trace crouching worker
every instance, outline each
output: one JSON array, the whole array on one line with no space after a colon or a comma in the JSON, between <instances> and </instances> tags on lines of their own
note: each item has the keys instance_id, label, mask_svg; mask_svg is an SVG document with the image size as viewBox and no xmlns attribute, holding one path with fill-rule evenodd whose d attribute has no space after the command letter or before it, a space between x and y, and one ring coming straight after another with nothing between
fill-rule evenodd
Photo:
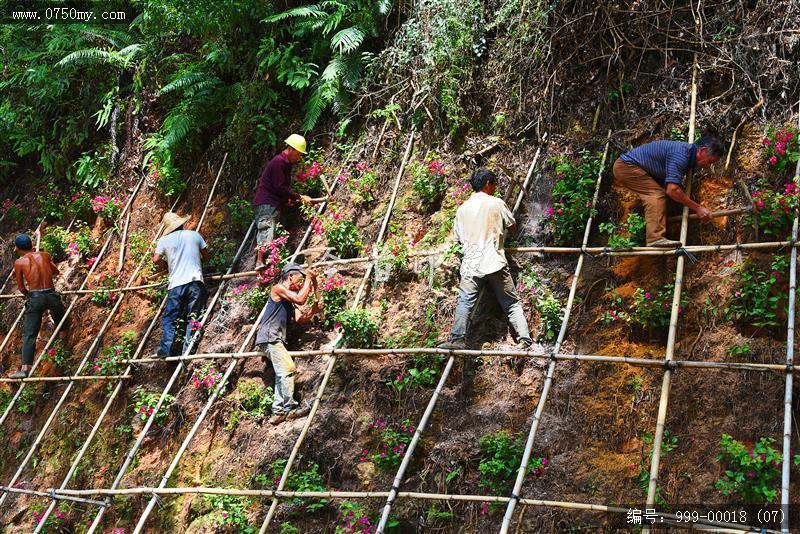
<instances>
[{"instance_id":1,"label":"crouching worker","mask_svg":"<svg viewBox=\"0 0 800 534\"><path fill-rule=\"evenodd\" d=\"M667 228L667 197L692 209L701 219L708 220L712 215L710 210L694 201L683 190L683 177L691 169L708 167L720 159L724 149L722 142L717 136L705 135L695 144L668 140L655 141L638 147L620 156L613 165L614 187L619 189L624 188L638 195L644 207L646 224L646 242L648 247L680 247L683 243L665 238Z\"/></svg>"},{"instance_id":2,"label":"crouching worker","mask_svg":"<svg viewBox=\"0 0 800 534\"><path fill-rule=\"evenodd\" d=\"M65 309L61 300L61 295L55 291L53 277L61 273L48 252L33 250L32 242L29 236L22 234L15 238L15 252L21 257L14 263L14 270L19 291L26 297L24 316L22 358L22 365L20 370L11 374L10 378L18 379L27 377L33 364L37 338L39 333L44 312L49 311L54 323L58 326L65 314ZM65 340L68 326L64 324L58 337Z\"/></svg>"},{"instance_id":3,"label":"crouching worker","mask_svg":"<svg viewBox=\"0 0 800 534\"><path fill-rule=\"evenodd\" d=\"M296 367L286 348L287 334L295 322L302 325L308 323L322 308L320 300L316 298L314 305L305 311L295 310L295 306L301 306L306 304L313 290L316 294L316 273L310 269L304 271L296 263L288 263L282 268L280 281L272 287L266 308L258 327L256 343L260 351L266 353L270 358L275 374L274 398L272 406L272 416L269 420L269 424L276 425L288 419L295 419L307 415L310 411L308 407L300 408L298 403L294 398L294 374Z\"/></svg>"},{"instance_id":4,"label":"crouching worker","mask_svg":"<svg viewBox=\"0 0 800 534\"><path fill-rule=\"evenodd\" d=\"M167 267L169 272L167 303L162 319L162 337L157 357L164 358L171 355L176 333L175 322L180 319L187 321L182 351L184 355L188 350L192 334L196 329L194 322L199 320L206 304L207 292L202 273L202 262L210 260L210 254L203 238L198 232L184 229L184 225L191 216L182 217L172 212L168 212L163 216L164 234L157 243L153 261L159 268Z\"/></svg>"},{"instance_id":5,"label":"crouching worker","mask_svg":"<svg viewBox=\"0 0 800 534\"><path fill-rule=\"evenodd\" d=\"M504 236L507 229L514 231L515 223L513 215L503 200L493 196L497 187L495 174L481 168L473 174L470 180L474 193L456 211L455 232L463 250L460 274L459 296L449 342L440 344L440 348L461 349L465 347L468 320L481 288L487 285L492 289L516 334L518 349L527 350L532 344L529 328L510 273L504 250Z\"/></svg>"}]
</instances>

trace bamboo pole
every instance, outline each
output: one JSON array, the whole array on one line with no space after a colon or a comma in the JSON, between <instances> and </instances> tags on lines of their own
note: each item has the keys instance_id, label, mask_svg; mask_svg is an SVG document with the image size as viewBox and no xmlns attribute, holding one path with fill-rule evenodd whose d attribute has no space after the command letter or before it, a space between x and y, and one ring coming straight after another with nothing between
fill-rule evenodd
<instances>
[{"instance_id":1,"label":"bamboo pole","mask_svg":"<svg viewBox=\"0 0 800 534\"><path fill-rule=\"evenodd\" d=\"M43 356L50 347L59 334L77 302L78 298L73 298L65 311L64 316L60 322L56 325L50 337L34 362L29 372L29 376L35 372L39 365ZM103 257L111 242L113 235L110 231L106 239L97 256L98 260L90 268L79 289L83 289L98 266L102 257ZM10 414L26 384L22 383L6 407L0 419L0 426L3 424ZM145 176L142 176L133 191L127 203L123 208L119 217L124 217L130 208L144 181Z\"/></svg>"},{"instance_id":2,"label":"bamboo pole","mask_svg":"<svg viewBox=\"0 0 800 534\"><path fill-rule=\"evenodd\" d=\"M197 228L201 227L207 214L208 209L212 200L218 183L227 160L228 152L225 153L216 177L213 183L212 188L209 194L200 219L198 223Z\"/></svg>"},{"instance_id":3,"label":"bamboo pole","mask_svg":"<svg viewBox=\"0 0 800 534\"><path fill-rule=\"evenodd\" d=\"M501 534L507 533L521 490L527 471L527 467L532 451L534 442L538 427L553 380L555 369L556 360L552 359L549 363L543 387L533 419L513 489L511 498L508 502L500 530ZM554 355L558 354L565 339L569 320L584 262L585 254L581 254L578 259L564 312L560 329L552 353ZM596 207L602 181L602 174L605 168L612 132L609 130L598 174L590 212L585 226L582 244L584 248L588 242L593 222L592 212Z\"/></svg>"},{"instance_id":4,"label":"bamboo pole","mask_svg":"<svg viewBox=\"0 0 800 534\"><path fill-rule=\"evenodd\" d=\"M148 419L134 444L128 452L123 463L118 472L112 485L113 489L118 487L121 483L125 473L135 457L150 427L153 423L157 412L165 397L171 389L178 377L182 366L178 366L173 373L164 389L153 413ZM209 408L227 381L237 362L233 360L229 365L223 377L207 403L205 411ZM261 311L240 348L240 352L245 350L250 343L267 306L265 306ZM305 245L311 234L312 227L309 223L306 231L290 261L294 260L299 252ZM87 533L93 534L99 526L105 511L102 507L95 517ZM320 215L327 206L328 202L326 201L318 205L316 217ZM192 429L193 434L206 415L201 414ZM331 192L336 188L338 180L332 185Z\"/></svg>"},{"instance_id":5,"label":"bamboo pole","mask_svg":"<svg viewBox=\"0 0 800 534\"><path fill-rule=\"evenodd\" d=\"M70 381L58 400L23 460L18 467L8 486L13 486L35 453L37 448L45 436L61 407L65 402L75 384L74 380ZM119 298L111 309L88 350L79 364L76 374L80 375L88 363L90 357L100 345L101 340L123 302L123 298ZM126 285L133 285L146 261L146 256L155 245L164 228L163 224L158 227L145 253L130 276ZM0 506L4 503L9 493L1 493L0 498ZM179 202L180 196L173 204L173 208Z\"/></svg>"},{"instance_id":6,"label":"bamboo pole","mask_svg":"<svg viewBox=\"0 0 800 534\"><path fill-rule=\"evenodd\" d=\"M118 382L112 394L108 399L105 406L78 454L74 459L67 474L61 484L60 489L66 488L77 469L93 439L121 389L123 382ZM125 372L130 372L136 357L142 353L146 342L167 302L167 297L164 297L157 312L151 322L137 349L133 360L129 361ZM240 260L242 255L246 249L247 244L255 230L255 222L252 222L237 251L227 271L232 270ZM201 328L206 325L216 304L222 293L225 284L221 284L206 309L201 320ZM34 534L38 534L55 507L55 501L51 501L50 505L41 519ZM200 329L191 338L184 356L188 355L198 341ZM153 411L154 418L161 406L158 402ZM182 362L173 373L177 374L183 366ZM140 433L140 437L147 435L145 430ZM198 224L197 231L201 228ZM160 397L159 402L163 402Z\"/></svg>"},{"instance_id":7,"label":"bamboo pole","mask_svg":"<svg viewBox=\"0 0 800 534\"><path fill-rule=\"evenodd\" d=\"M713 218L728 217L726 216L739 215L753 212L753 206L748 206L750 207L745 207L721 210L717 211L711 213L710 217ZM679 216L673 216L668 219L671 223L672 222L682 221L682 216L678 215ZM693 213L688 216L691 220L699 219L699 216L695 213Z\"/></svg>"},{"instance_id":8,"label":"bamboo pole","mask_svg":"<svg viewBox=\"0 0 800 534\"><path fill-rule=\"evenodd\" d=\"M23 382L27 383L32 382L60 382L83 381L97 381L132 378L132 375L126 373L116 375L83 375L61 376L39 377L32 377L16 379L14 378L0 378L0 383L16 383Z\"/></svg>"},{"instance_id":9,"label":"bamboo pole","mask_svg":"<svg viewBox=\"0 0 800 534\"><path fill-rule=\"evenodd\" d=\"M278 483L278 490L283 489L295 459L311 425L337 360L336 356L332 356L329 360L310 410L299 435L293 447ZM383 241L392 213L397 193L408 161L412 152L415 135L415 130L411 129L405 152L400 164L390 200L380 229L375 241L375 250ZM370 278L374 264L369 264L355 295L351 309L356 309L359 305L364 290ZM273 498L266 516L259 530L259 534L265 534L277 508L278 500ZM333 345L337 345L341 340L340 334Z\"/></svg>"},{"instance_id":10,"label":"bamboo pole","mask_svg":"<svg viewBox=\"0 0 800 534\"><path fill-rule=\"evenodd\" d=\"M352 491L297 491L219 488L207 487L136 487L123 489L52 490L57 498L80 497L92 495L114 497L142 495L220 495L250 497L270 497L274 499L368 499L386 498L389 492L379 491L356 492ZM519 503L525 505L558 509L619 514L627 514L631 508L608 505L567 501L559 501L525 498L520 498ZM511 499L505 496L466 494L448 494L417 492L398 492L398 498L450 502L479 503L507 503ZM657 516L677 523L685 528L695 526L716 527L730 529L734 532L753 531L773 533L777 531L752 527L744 524L709 521L697 522L688 521L683 517L672 513L656 511ZM719 533L725 530L714 530Z\"/></svg>"},{"instance_id":11,"label":"bamboo pole","mask_svg":"<svg viewBox=\"0 0 800 534\"><path fill-rule=\"evenodd\" d=\"M790 468L793 390L793 374L787 374L785 383L784 402L783 451L781 490L781 499L782 515L781 528L782 532L789 533ZM793 366L795 334L794 327L796 308L797 268L797 248L793 247L791 252L790 267L790 277L788 301L786 365ZM796 206L792 230L792 240L796 241L798 237L798 228L800 212ZM800 160L798 160L795 170L794 183L800 184ZM800 106L798 112L798 123L800 126Z\"/></svg>"},{"instance_id":12,"label":"bamboo pole","mask_svg":"<svg viewBox=\"0 0 800 534\"><path fill-rule=\"evenodd\" d=\"M450 356L447 361L436 387L419 422L416 426L414 434L404 454L395 476L390 490L383 508L377 529L377 533L382 533L387 525L393 504L404 480L406 471L413 457L414 451L424 432L435 407L452 370L456 358L450 350ZM515 202L511 214L516 215L526 193L541 152L541 143L537 148ZM471 312L470 320L478 308L477 304L482 298L484 292L482 289ZM547 136L545 132L543 143Z\"/></svg>"},{"instance_id":13,"label":"bamboo pole","mask_svg":"<svg viewBox=\"0 0 800 534\"><path fill-rule=\"evenodd\" d=\"M654 506L660 466L661 447L664 431L671 387L672 370L669 366L665 365L655 433L653 440L646 507L650 508ZM665 364L673 360L677 335L677 330L685 264L685 256L678 256L677 261L672 306L665 356ZM695 130L697 95L697 56L695 53L693 61L691 100L688 139L690 143L694 142ZM688 232L688 221L689 207L684 205L681 225L680 240L685 244ZM693 184L694 173L691 169L687 176L686 196L691 196L691 191ZM650 530L645 526L645 533Z\"/></svg>"},{"instance_id":14,"label":"bamboo pole","mask_svg":"<svg viewBox=\"0 0 800 534\"><path fill-rule=\"evenodd\" d=\"M129 212L126 218L124 227L120 243L118 264L117 267L117 272L121 272L124 267L125 249L128 235L128 231L130 220L131 214Z\"/></svg>"},{"instance_id":15,"label":"bamboo pole","mask_svg":"<svg viewBox=\"0 0 800 534\"><path fill-rule=\"evenodd\" d=\"M53 491L49 492L45 492L5 486L0 486L0 490L11 493L21 494L52 498L54 499L93 505L98 506L107 506L104 502L95 500L65 495L58 495Z\"/></svg>"}]
</instances>

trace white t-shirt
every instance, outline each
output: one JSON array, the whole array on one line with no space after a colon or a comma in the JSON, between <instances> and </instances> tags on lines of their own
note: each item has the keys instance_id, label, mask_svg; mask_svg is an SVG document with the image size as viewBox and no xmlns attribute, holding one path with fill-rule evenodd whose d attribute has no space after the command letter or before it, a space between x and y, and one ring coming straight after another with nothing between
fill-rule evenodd
<instances>
[{"instance_id":1,"label":"white t-shirt","mask_svg":"<svg viewBox=\"0 0 800 534\"><path fill-rule=\"evenodd\" d=\"M503 200L486 194L482 192L477 192L472 194L468 200L458 208L456 215L455 231L463 249L463 255L461 267L461 274L467 276L484 276L498 271L507 265L504 249L504 230L515 223L513 215Z\"/></svg>"},{"instance_id":2,"label":"white t-shirt","mask_svg":"<svg viewBox=\"0 0 800 534\"><path fill-rule=\"evenodd\" d=\"M201 235L197 232L189 230L177 230L159 239L155 253L165 257L169 270L169 289L195 281L203 281L201 257L201 250L207 246Z\"/></svg>"}]
</instances>

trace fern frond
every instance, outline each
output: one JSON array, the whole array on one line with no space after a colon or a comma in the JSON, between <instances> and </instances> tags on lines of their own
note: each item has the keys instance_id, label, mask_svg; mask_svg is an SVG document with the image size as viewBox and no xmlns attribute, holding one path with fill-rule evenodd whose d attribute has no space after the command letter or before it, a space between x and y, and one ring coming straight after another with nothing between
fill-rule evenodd
<instances>
[{"instance_id":1,"label":"fern frond","mask_svg":"<svg viewBox=\"0 0 800 534\"><path fill-rule=\"evenodd\" d=\"M134 43L136 44L131 44L119 50L118 55L127 58L125 59L130 59L140 51L142 50L143 46L141 43Z\"/></svg>"},{"instance_id":2,"label":"fern frond","mask_svg":"<svg viewBox=\"0 0 800 534\"><path fill-rule=\"evenodd\" d=\"M338 28L342 21L345 15L347 10L345 6L341 5L338 9L329 15L324 25L323 34L326 35Z\"/></svg>"},{"instance_id":3,"label":"fern frond","mask_svg":"<svg viewBox=\"0 0 800 534\"><path fill-rule=\"evenodd\" d=\"M159 90L159 95L163 95L181 89L186 89L190 86L202 83L207 83L209 82L218 83L219 79L212 75L200 72L186 72L181 74Z\"/></svg>"},{"instance_id":4,"label":"fern frond","mask_svg":"<svg viewBox=\"0 0 800 534\"><path fill-rule=\"evenodd\" d=\"M316 89L309 99L305 107L305 116L302 128L305 132L307 132L313 129L318 121L322 113L327 106L329 102L324 95L325 91L325 84L320 84Z\"/></svg>"},{"instance_id":5,"label":"fern frond","mask_svg":"<svg viewBox=\"0 0 800 534\"><path fill-rule=\"evenodd\" d=\"M349 27L338 32L331 38L331 48L336 52L343 54L348 54L356 50L363 42L365 38L365 34L359 27Z\"/></svg>"},{"instance_id":6,"label":"fern frond","mask_svg":"<svg viewBox=\"0 0 800 534\"><path fill-rule=\"evenodd\" d=\"M83 64L116 64L120 63L119 58L109 51L98 49L86 49L73 52L61 59L56 65L62 67Z\"/></svg>"},{"instance_id":7,"label":"fern frond","mask_svg":"<svg viewBox=\"0 0 800 534\"><path fill-rule=\"evenodd\" d=\"M281 13L267 17L262 22L271 23L278 22L290 18L308 18L313 17L315 18L324 17L328 14L320 9L318 5L312 5L308 6L302 6L290 9Z\"/></svg>"},{"instance_id":8,"label":"fern frond","mask_svg":"<svg viewBox=\"0 0 800 534\"><path fill-rule=\"evenodd\" d=\"M378 0L376 3L377 10L380 15L387 16L391 10L392 6L392 0Z\"/></svg>"},{"instance_id":9,"label":"fern frond","mask_svg":"<svg viewBox=\"0 0 800 534\"><path fill-rule=\"evenodd\" d=\"M329 83L333 82L341 78L342 74L347 67L345 61L340 57L334 57L326 67L321 76L322 80Z\"/></svg>"},{"instance_id":10,"label":"fern frond","mask_svg":"<svg viewBox=\"0 0 800 534\"><path fill-rule=\"evenodd\" d=\"M168 150L174 147L188 135L192 125L192 116L182 110L177 113L168 115L161 129L165 133L162 145Z\"/></svg>"}]
</instances>

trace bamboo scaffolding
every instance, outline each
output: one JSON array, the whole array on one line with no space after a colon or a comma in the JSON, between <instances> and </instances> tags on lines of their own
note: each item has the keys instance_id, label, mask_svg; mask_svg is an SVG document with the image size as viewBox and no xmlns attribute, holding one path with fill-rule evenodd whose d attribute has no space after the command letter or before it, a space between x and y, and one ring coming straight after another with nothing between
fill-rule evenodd
<instances>
[{"instance_id":1,"label":"bamboo scaffolding","mask_svg":"<svg viewBox=\"0 0 800 534\"><path fill-rule=\"evenodd\" d=\"M753 211L753 206L747 207L735 208L716 211L712 212L710 216L712 218L717 218L750 213ZM673 222L681 221L683 216L677 215L668 218L668 221ZM693 220L699 219L699 216L695 213L691 213L688 217Z\"/></svg>"},{"instance_id":2,"label":"bamboo scaffolding","mask_svg":"<svg viewBox=\"0 0 800 534\"><path fill-rule=\"evenodd\" d=\"M98 506L106 506L106 502L72 496L64 495L58 495L53 491L49 492L45 492L12 487L0 486L0 490L11 493L21 494L52 498L54 499L93 505Z\"/></svg>"},{"instance_id":3,"label":"bamboo scaffolding","mask_svg":"<svg viewBox=\"0 0 800 534\"><path fill-rule=\"evenodd\" d=\"M71 463L70 467L61 484L60 489L66 488L75 473L94 438L120 392L123 386L123 381L119 380L115 387L78 453ZM165 295L156 311L138 345L132 360L126 361L127 365L124 374L132 372L132 362L143 353L144 348L166 305L169 296ZM255 222L251 224L238 249L228 269L230 273L240 259L253 232ZM224 284L220 284L210 304L206 309L200 322L201 326L205 326L215 305L221 294ZM41 532L46 523L47 519L54 510L57 502L52 500L36 527L34 534ZM210 204L208 200L205 205L199 222L195 230L200 232ZM216 185L221 175L222 169L222 164L209 194L209 201L215 191ZM190 339L190 352L196 341L196 337L200 330ZM182 362L179 367L183 366Z\"/></svg>"},{"instance_id":4,"label":"bamboo scaffolding","mask_svg":"<svg viewBox=\"0 0 800 534\"><path fill-rule=\"evenodd\" d=\"M521 488L527 472L527 467L532 451L534 441L552 382L555 371L556 360L552 359L548 366L543 387L533 419L513 489L511 493L500 529L501 534L507 534L513 513L521 493ZM584 262L585 254L581 254L578 259L564 312L560 329L552 351L553 356L558 354L565 339L569 320ZM597 204L611 138L611 130L609 130L598 174L590 212L585 226L583 238L583 246L587 245L592 226L593 218L592 214Z\"/></svg>"},{"instance_id":5,"label":"bamboo scaffolding","mask_svg":"<svg viewBox=\"0 0 800 534\"><path fill-rule=\"evenodd\" d=\"M148 419L134 444L129 451L112 484L113 488L119 487L126 472L132 462L157 414L158 410L177 379L180 372L181 365L174 372L161 395L152 415ZM228 367L220 382L207 403L203 413L198 418L190 434L193 435L213 402L227 381L237 362L234 360ZM265 305L251 328L239 351L244 351L249 345L266 308ZM92 534L98 528L106 509L101 508L95 517L87 534ZM291 259L294 260L311 235L312 227L310 223L303 237ZM328 202L324 201L318 207L315 215L319 216L327 206ZM331 192L335 189L338 182L337 180L331 188ZM185 441L183 447L189 443Z\"/></svg>"},{"instance_id":6,"label":"bamboo scaffolding","mask_svg":"<svg viewBox=\"0 0 800 534\"><path fill-rule=\"evenodd\" d=\"M35 453L37 448L43 439L53 421L75 385L75 381L69 381L67 385L38 434L7 486L13 486ZM123 302L124 298L119 298L111 309L89 348L78 366L76 375L80 375L87 365L92 354L99 348L101 340ZM145 253L138 263L128 280L126 285L133 285L146 261L146 256L155 245L164 228L164 224L160 224ZM0 506L4 503L9 494L4 492L0 496ZM172 209L176 206L180 199L180 197L174 201Z\"/></svg>"},{"instance_id":7,"label":"bamboo scaffolding","mask_svg":"<svg viewBox=\"0 0 800 534\"><path fill-rule=\"evenodd\" d=\"M0 378L0 383L18 383L22 382L26 383L33 382L59 382L82 381L96 381L120 379L128 379L133 377L127 373L117 375L79 375L61 376L39 377L32 377L16 379L14 378Z\"/></svg>"},{"instance_id":8,"label":"bamboo scaffolding","mask_svg":"<svg viewBox=\"0 0 800 534\"><path fill-rule=\"evenodd\" d=\"M783 453L781 488L781 504L783 512L781 526L782 532L789 533L790 466L791 448L793 386L793 374L787 374L785 381L784 404ZM794 357L794 344L795 338L794 325L796 310L797 266L797 249L793 248L791 252L790 267L790 278L788 300L786 366L792 366ZM798 237L798 228L800 216L800 212L796 206L792 230L792 240L796 241ZM800 183L800 160L798 160L795 170L794 183ZM798 112L798 123L800 126L800 106Z\"/></svg>"},{"instance_id":9,"label":"bamboo scaffolding","mask_svg":"<svg viewBox=\"0 0 800 534\"><path fill-rule=\"evenodd\" d=\"M370 499L386 498L389 493L382 491L357 492L353 491L300 491L237 489L205 487L172 487L168 488L144 487L122 489L51 490L56 498L75 498L94 495L112 497L119 497L141 495L218 495L250 497L271 497L275 499ZM398 492L397 498L451 502L478 503L507 503L512 498L503 496L467 494L448 494L417 492ZM558 501L524 498L520 498L520 504L532 506L617 514L627 514L631 509L617 506L569 501ZM691 522L675 514L657 511L657 515L688 528L692 525L732 529L733 532L752 531L773 533L777 531L752 527L744 524L707 521ZM50 496L50 492L43 495Z\"/></svg>"},{"instance_id":10,"label":"bamboo scaffolding","mask_svg":"<svg viewBox=\"0 0 800 534\"><path fill-rule=\"evenodd\" d=\"M646 507L652 507L655 502L659 472L661 448L671 388L672 370L669 366L665 366L655 432L652 449ZM677 330L685 264L685 257L679 256L677 260L673 297L665 358L665 362L673 361L677 334ZM689 143L694 142L695 134L697 95L697 55L695 54L693 62L691 101L688 138ZM686 242L688 231L688 220L689 210L688 206L684 206L680 234L680 242ZM691 169L687 174L686 196L690 196L693 184L694 173ZM649 532L649 528L645 528L644 532Z\"/></svg>"},{"instance_id":11,"label":"bamboo scaffolding","mask_svg":"<svg viewBox=\"0 0 800 534\"><path fill-rule=\"evenodd\" d=\"M413 453L427 426L431 415L453 368L455 357L451 352L434 391L419 422L416 426L415 432L404 454L395 476L382 511L376 533L382 533L387 525L393 504L405 477L405 473L413 457ZM513 207L512 214L516 216L517 212L526 193L541 152L542 145L538 146ZM483 287L471 312L470 320L478 308L478 304L483 296ZM546 132L543 139L547 137Z\"/></svg>"},{"instance_id":12,"label":"bamboo scaffolding","mask_svg":"<svg viewBox=\"0 0 800 534\"><path fill-rule=\"evenodd\" d=\"M63 318L55 327L51 335L45 345L41 350L33 365L29 371L29 376L33 374L38 368L43 356L58 336L63 326L69 318L72 311L78 300L77 297L72 299L65 311ZM84 279L79 289L83 289L86 285L100 263L100 259L102 258L109 246L113 237L113 233L109 232L106 239L97 256L98 260L91 266ZM8 417L25 387L22 382L0 417L0 427ZM143 175L135 187L128 201L121 211L119 217L124 217L132 205L136 196L141 188L145 178ZM5 339L4 345L9 340ZM2 503L2 498L0 498L0 503ZM6 494L2 494L4 498Z\"/></svg>"},{"instance_id":13,"label":"bamboo scaffolding","mask_svg":"<svg viewBox=\"0 0 800 534\"><path fill-rule=\"evenodd\" d=\"M127 240L131 214L129 212L125 220L125 223L120 243L119 250L119 255L118 259L117 272L121 272L124 266L125 252L126 244Z\"/></svg>"},{"instance_id":14,"label":"bamboo scaffolding","mask_svg":"<svg viewBox=\"0 0 800 534\"><path fill-rule=\"evenodd\" d=\"M335 365L337 358L334 354L329 360L309 413L305 420L304 424L288 458L277 487L280 491L284 488L295 459L313 421ZM406 148L400 164L390 200L381 226L375 241L375 249L382 243L386 234L401 180L412 151L416 132L413 128L410 133ZM355 295L351 309L355 309L360 305L360 301L375 264L369 264ZM277 509L278 499L273 499L268 510L265 518L259 530L259 534L265 534ZM335 345L341 341L341 334L336 339Z\"/></svg>"}]
</instances>

